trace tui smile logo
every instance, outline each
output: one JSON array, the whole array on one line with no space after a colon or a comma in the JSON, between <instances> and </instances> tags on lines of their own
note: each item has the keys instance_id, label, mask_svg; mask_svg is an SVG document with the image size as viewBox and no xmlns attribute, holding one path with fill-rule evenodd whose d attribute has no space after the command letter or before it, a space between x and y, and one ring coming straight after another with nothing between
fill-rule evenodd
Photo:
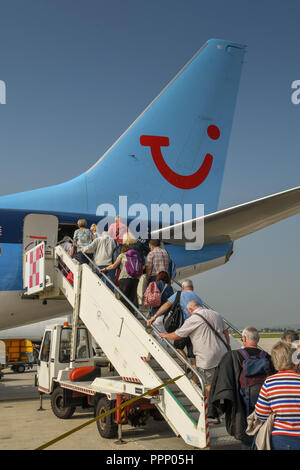
<instances>
[{"instance_id":1,"label":"tui smile logo","mask_svg":"<svg viewBox=\"0 0 300 470\"><path fill-rule=\"evenodd\" d=\"M181 189L192 189L197 187L205 181L211 169L213 161L213 157L211 154L207 153L201 166L196 172L190 175L181 175L173 171L166 163L162 154L161 147L169 147L169 138L160 136L142 135L140 138L140 142L142 146L150 146L152 157L157 168L163 177L171 184ZM214 125L210 125L207 129L208 136L213 140L219 139L220 135L220 131L218 127Z\"/></svg>"}]
</instances>

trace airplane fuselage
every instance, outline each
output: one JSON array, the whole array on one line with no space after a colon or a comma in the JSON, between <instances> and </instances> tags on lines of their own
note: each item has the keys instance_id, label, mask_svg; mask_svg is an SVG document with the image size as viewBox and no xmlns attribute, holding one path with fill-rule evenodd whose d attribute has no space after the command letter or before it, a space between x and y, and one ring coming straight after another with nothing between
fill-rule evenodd
<instances>
[{"instance_id":1,"label":"airplane fuselage","mask_svg":"<svg viewBox=\"0 0 300 470\"><path fill-rule=\"evenodd\" d=\"M0 209L0 227L2 228L0 240L1 247L0 266L0 330L10 328L61 316L71 314L71 308L67 301L53 300L42 301L37 298L27 298L24 294L25 290L23 286L23 253L32 247L39 241L40 233L33 233L29 240L24 235L24 221L27 216L32 215L55 216L58 220L58 231L62 230L65 235L67 231L71 237L77 225L78 218L85 218L89 227L93 223L98 223L101 217L88 214L60 213L52 213L39 211ZM203 246L202 250L192 250L186 251L184 246L167 244L166 247L177 268L177 279L191 276L225 263L229 258L232 248L232 243Z\"/></svg>"}]
</instances>

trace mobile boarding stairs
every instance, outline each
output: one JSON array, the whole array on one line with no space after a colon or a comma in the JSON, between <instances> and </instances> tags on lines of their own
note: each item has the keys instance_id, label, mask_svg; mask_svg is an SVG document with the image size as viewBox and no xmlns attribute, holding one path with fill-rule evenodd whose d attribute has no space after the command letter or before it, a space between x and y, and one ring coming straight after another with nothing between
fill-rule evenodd
<instances>
[{"instance_id":1,"label":"mobile boarding stairs","mask_svg":"<svg viewBox=\"0 0 300 470\"><path fill-rule=\"evenodd\" d=\"M158 395L149 398L163 416L177 436L181 436L186 443L198 448L210 447L210 439L223 442L230 439L223 426L210 428L207 419L207 401L204 380L200 373L196 370L180 355L169 341L160 338L154 326L146 327L147 317L126 298L134 314L121 302L95 272L97 268L89 259L89 264L80 264L69 256L60 245L46 251L44 242L26 253L24 282L27 295L38 295L43 299L67 299L73 308L72 338L70 364L60 364L56 379L67 388L76 390L76 383L69 380L70 371L79 366L91 365L91 362L77 361L75 353L76 349L76 329L83 324L98 344L119 375L107 377L98 377L89 382L78 382L77 391L85 390L89 394L101 393L111 400L115 399L121 394L131 397L140 395L174 378L181 376L177 381L160 389ZM193 370L199 381L198 385L189 379L186 372L188 368ZM119 295L125 297L118 288L114 286ZM103 275L107 282L111 282Z\"/></svg>"}]
</instances>

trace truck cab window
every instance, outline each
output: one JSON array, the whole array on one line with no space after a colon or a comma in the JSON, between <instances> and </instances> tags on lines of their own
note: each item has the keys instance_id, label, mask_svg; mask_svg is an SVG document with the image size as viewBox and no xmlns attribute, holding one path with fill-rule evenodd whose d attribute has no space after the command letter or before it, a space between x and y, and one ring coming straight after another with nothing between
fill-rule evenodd
<instances>
[{"instance_id":1,"label":"truck cab window","mask_svg":"<svg viewBox=\"0 0 300 470\"><path fill-rule=\"evenodd\" d=\"M59 362L62 363L69 363L70 361L71 341L72 333L72 329L70 328L63 328L61 332L61 336L59 354Z\"/></svg>"},{"instance_id":2,"label":"truck cab window","mask_svg":"<svg viewBox=\"0 0 300 470\"><path fill-rule=\"evenodd\" d=\"M46 331L43 343L41 350L41 353L40 360L44 362L48 362L49 360L50 353L51 337L51 331Z\"/></svg>"},{"instance_id":3,"label":"truck cab window","mask_svg":"<svg viewBox=\"0 0 300 470\"><path fill-rule=\"evenodd\" d=\"M84 328L78 328L77 333L76 354L76 358L81 359L86 359L90 356L88 340L88 334L86 329Z\"/></svg>"}]
</instances>

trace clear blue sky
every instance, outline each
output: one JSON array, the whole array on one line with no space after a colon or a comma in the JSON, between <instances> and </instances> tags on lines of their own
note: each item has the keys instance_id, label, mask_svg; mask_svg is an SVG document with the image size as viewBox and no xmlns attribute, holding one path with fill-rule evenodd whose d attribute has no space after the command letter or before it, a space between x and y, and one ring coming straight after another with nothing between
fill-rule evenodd
<instances>
[{"instance_id":1,"label":"clear blue sky","mask_svg":"<svg viewBox=\"0 0 300 470\"><path fill-rule=\"evenodd\" d=\"M2 0L0 22L0 78L7 84L7 105L0 105L1 195L66 181L88 169L121 134L202 45L209 38L217 37L247 44L248 50L243 70L220 203L220 209L299 185L300 163L300 107L291 103L291 82L300 78L300 4L298 0L280 1L211 0L207 2L200 0L34 0ZM267 326L300 324L299 263L299 244L300 214L236 242L233 256L227 265L196 277L199 291L206 300L238 326L252 325L260 327Z\"/></svg>"}]
</instances>

